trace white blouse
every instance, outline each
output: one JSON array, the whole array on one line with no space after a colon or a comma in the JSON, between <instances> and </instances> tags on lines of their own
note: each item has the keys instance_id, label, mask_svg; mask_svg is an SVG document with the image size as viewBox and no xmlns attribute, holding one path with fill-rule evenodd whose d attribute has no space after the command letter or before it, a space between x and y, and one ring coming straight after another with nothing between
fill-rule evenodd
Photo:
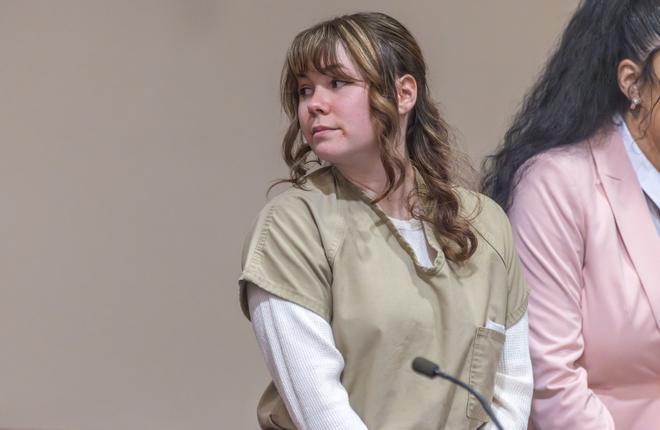
<instances>
[{"instance_id":1,"label":"white blouse","mask_svg":"<svg viewBox=\"0 0 660 430\"><path fill-rule=\"evenodd\" d=\"M616 119L622 137L624 145L647 202L652 219L658 233L660 235L660 173L646 157L637 144L629 130L624 120L620 116Z\"/></svg>"}]
</instances>

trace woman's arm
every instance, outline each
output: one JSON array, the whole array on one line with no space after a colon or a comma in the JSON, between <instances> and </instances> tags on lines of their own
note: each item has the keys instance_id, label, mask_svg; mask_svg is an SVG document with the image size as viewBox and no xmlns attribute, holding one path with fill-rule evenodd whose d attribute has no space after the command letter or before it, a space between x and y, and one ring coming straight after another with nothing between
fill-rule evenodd
<instances>
[{"instance_id":1,"label":"woman's arm","mask_svg":"<svg viewBox=\"0 0 660 430\"><path fill-rule=\"evenodd\" d=\"M512 206L509 213L517 248L530 289L529 308L530 351L533 363L535 388L531 417L536 430L558 429L603 430L614 429L613 418L603 403L588 386L587 370L577 363L585 350L582 329L581 299L583 286L582 269L584 254L585 211L584 206L589 194L595 190L585 173L590 166L561 159L548 158L537 161L530 167L516 189ZM587 191L580 187L590 187Z\"/></svg>"},{"instance_id":2,"label":"woman's arm","mask_svg":"<svg viewBox=\"0 0 660 430\"><path fill-rule=\"evenodd\" d=\"M528 317L526 312L523 317L506 331L506 338L498 365L495 380L494 395L492 407L494 413L504 428L508 430L523 430L527 429L533 391L533 376L528 344ZM495 430L496 426L491 422L486 425L485 430Z\"/></svg>"},{"instance_id":3,"label":"woman's arm","mask_svg":"<svg viewBox=\"0 0 660 430\"><path fill-rule=\"evenodd\" d=\"M282 398L293 421L299 430L330 430L345 429L366 430L366 426L350 406L348 395L339 378L344 367L343 357L336 347L330 325L317 314L294 303L281 299L250 283L248 287L248 300L253 328L268 368L279 393Z\"/></svg>"}]
</instances>

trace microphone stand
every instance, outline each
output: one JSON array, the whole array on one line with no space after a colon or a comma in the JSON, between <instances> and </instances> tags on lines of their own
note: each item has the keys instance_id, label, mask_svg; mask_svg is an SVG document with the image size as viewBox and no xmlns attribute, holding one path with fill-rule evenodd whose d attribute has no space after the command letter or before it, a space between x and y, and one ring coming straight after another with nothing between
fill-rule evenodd
<instances>
[{"instance_id":1,"label":"microphone stand","mask_svg":"<svg viewBox=\"0 0 660 430\"><path fill-rule=\"evenodd\" d=\"M503 428L499 421L494 414L488 403L483 397L483 396L467 384L460 380L452 376L441 371L438 365L422 357L418 357L413 360L412 366L413 370L430 378L439 377L443 378L465 389L470 393L475 396L492 421L499 430L503 430Z\"/></svg>"}]
</instances>

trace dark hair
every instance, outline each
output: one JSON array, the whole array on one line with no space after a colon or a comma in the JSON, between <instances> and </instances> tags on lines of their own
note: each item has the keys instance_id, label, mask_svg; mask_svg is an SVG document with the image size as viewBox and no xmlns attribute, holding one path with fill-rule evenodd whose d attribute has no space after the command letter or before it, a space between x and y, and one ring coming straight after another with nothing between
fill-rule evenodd
<instances>
[{"instance_id":1,"label":"dark hair","mask_svg":"<svg viewBox=\"0 0 660 430\"><path fill-rule=\"evenodd\" d=\"M513 189L524 172L519 170L530 158L552 148L576 143L591 137L611 122L615 114L624 112L630 102L619 89L617 75L618 64L624 59L630 59L642 67L640 80L643 85L657 79L653 73L652 58L660 49L660 0L583 0L564 30L559 45L549 59L540 76L528 94L496 153L485 160L481 189L505 209L509 209Z\"/></svg>"},{"instance_id":2,"label":"dark hair","mask_svg":"<svg viewBox=\"0 0 660 430\"><path fill-rule=\"evenodd\" d=\"M301 187L309 170L311 147L302 139L297 109L299 101L297 82L299 75L309 70L316 70L328 75L344 78L337 57L337 48L341 45L356 64L368 85L371 116L379 142L380 155L387 177L387 190L373 202L383 199L402 182L406 172L404 163L397 154L396 147L400 139L399 117L397 108L396 79L408 73L415 78L418 90L416 103L409 117L405 138L410 161L424 181L425 188L416 191L422 211L412 211L413 216L431 223L437 231L444 252L448 260L458 262L466 261L476 251L477 237L471 228L469 220L460 212L460 200L453 182L454 156L450 143L448 128L431 97L426 78L426 65L420 48L413 36L400 22L382 13L370 12L341 16L318 24L299 33L295 38L288 52L281 79L281 99L284 110L290 119L289 127L283 139L282 152L290 171L290 178L282 181Z\"/></svg>"}]
</instances>

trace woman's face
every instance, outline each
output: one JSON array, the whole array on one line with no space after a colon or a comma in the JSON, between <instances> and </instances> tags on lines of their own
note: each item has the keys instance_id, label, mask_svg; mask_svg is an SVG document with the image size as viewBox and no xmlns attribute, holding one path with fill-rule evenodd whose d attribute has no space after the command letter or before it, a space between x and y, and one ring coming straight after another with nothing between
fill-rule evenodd
<instances>
[{"instance_id":1,"label":"woman's face","mask_svg":"<svg viewBox=\"0 0 660 430\"><path fill-rule=\"evenodd\" d=\"M337 53L339 65L347 75L353 78L349 81L342 80L311 70L298 78L298 91L299 95L298 116L303 136L313 151L321 160L329 162L339 167L344 166L351 167L367 165L380 160L378 146L373 123L371 118L368 91L368 85L364 82L358 69L347 54L344 48L340 46Z\"/></svg>"}]
</instances>

